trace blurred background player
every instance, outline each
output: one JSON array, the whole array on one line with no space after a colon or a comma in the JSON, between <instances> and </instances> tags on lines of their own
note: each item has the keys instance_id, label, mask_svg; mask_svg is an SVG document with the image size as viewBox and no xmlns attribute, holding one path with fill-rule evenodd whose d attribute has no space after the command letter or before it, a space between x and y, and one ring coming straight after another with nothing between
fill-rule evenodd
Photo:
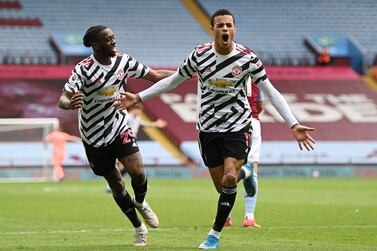
<instances>
[{"instance_id":1,"label":"blurred background player","mask_svg":"<svg viewBox=\"0 0 377 251\"><path fill-rule=\"evenodd\" d=\"M317 58L317 61L319 65L321 65L325 66L330 64L331 62L331 56L328 50L324 47L325 48L322 48Z\"/></svg>"},{"instance_id":2,"label":"blurred background player","mask_svg":"<svg viewBox=\"0 0 377 251\"><path fill-rule=\"evenodd\" d=\"M53 131L48 135L45 137L44 142L51 142L52 144L52 151L53 173L53 180L57 182L63 181L64 177L63 163L66 153L66 146L68 141L72 141L81 142L80 138L69 134L63 131L62 127L60 125L59 128ZM45 144L45 147L47 147L47 144Z\"/></svg>"},{"instance_id":3,"label":"blurred background player","mask_svg":"<svg viewBox=\"0 0 377 251\"><path fill-rule=\"evenodd\" d=\"M245 214L243 222L243 227L261 227L256 221L254 214L256 206L257 195L258 191L258 165L260 156L261 142L261 128L259 119L259 115L263 109L264 101L264 96L262 91L260 91L258 85L252 83L249 77L247 82L248 92L247 94L249 103L252 111L252 142L250 151L248 157L248 163L244 166L248 165L248 168L244 170L253 170L253 174L248 177L249 178L244 179L244 183L252 183L245 186L248 187L255 188L249 195L247 191L244 184L245 191L244 192L244 196ZM225 226L232 226L233 224L230 213L224 225Z\"/></svg>"},{"instance_id":4,"label":"blurred background player","mask_svg":"<svg viewBox=\"0 0 377 251\"><path fill-rule=\"evenodd\" d=\"M163 128L167 126L167 122L166 121L162 119L158 119L154 121L145 121L141 119L141 115L143 111L143 107L142 103L137 103L127 109L128 113L128 119L127 121L129 125L133 131L136 137L137 137L138 131L139 133L140 126L146 127L150 127Z\"/></svg>"},{"instance_id":5,"label":"blurred background player","mask_svg":"<svg viewBox=\"0 0 377 251\"><path fill-rule=\"evenodd\" d=\"M259 162L262 139L261 132L261 127L259 118L259 114L262 112L264 104L264 95L263 93L256 84L252 83L252 95L247 97L252 110L252 143L248 159L247 165L252 165L253 174L247 182L253 182L255 189L255 194L251 196L247 194L246 189L244 192L245 214L243 222L243 227L260 227L260 225L256 223L256 220L254 214L256 206L257 197L258 191L258 166Z\"/></svg>"},{"instance_id":6,"label":"blurred background player","mask_svg":"<svg viewBox=\"0 0 377 251\"><path fill-rule=\"evenodd\" d=\"M140 127L141 126L146 127L150 127L163 128L167 126L167 122L166 121L162 119L158 119L154 121L145 121L141 119L141 115L143 111L143 106L141 103L137 103L127 109L128 113L128 117L127 122L134 134L137 139L137 137ZM123 176L127 175L126 174L126 169L121 162L117 160L116 162L116 166L119 170ZM109 185L107 185L106 190L107 192L111 193L112 191Z\"/></svg>"}]
</instances>

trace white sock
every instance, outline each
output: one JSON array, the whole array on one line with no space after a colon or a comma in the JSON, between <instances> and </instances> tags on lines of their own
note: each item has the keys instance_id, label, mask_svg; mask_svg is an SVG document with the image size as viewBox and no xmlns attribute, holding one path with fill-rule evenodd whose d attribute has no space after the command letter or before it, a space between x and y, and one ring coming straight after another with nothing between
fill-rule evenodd
<instances>
[{"instance_id":1,"label":"white sock","mask_svg":"<svg viewBox=\"0 0 377 251\"><path fill-rule=\"evenodd\" d=\"M245 210L245 217L247 217L249 219L254 219L254 214L256 206L257 201L258 187L258 178L257 174L254 173L254 178L256 185L256 194L252 197L247 196L247 194L245 190L244 192Z\"/></svg>"},{"instance_id":2,"label":"white sock","mask_svg":"<svg viewBox=\"0 0 377 251\"><path fill-rule=\"evenodd\" d=\"M221 232L216 231L212 229L211 229L208 234L208 235L212 235L218 238L219 240Z\"/></svg>"},{"instance_id":3,"label":"white sock","mask_svg":"<svg viewBox=\"0 0 377 251\"><path fill-rule=\"evenodd\" d=\"M134 204L138 207L142 207L144 203L144 201L141 203L140 203L135 200L133 200Z\"/></svg>"}]
</instances>

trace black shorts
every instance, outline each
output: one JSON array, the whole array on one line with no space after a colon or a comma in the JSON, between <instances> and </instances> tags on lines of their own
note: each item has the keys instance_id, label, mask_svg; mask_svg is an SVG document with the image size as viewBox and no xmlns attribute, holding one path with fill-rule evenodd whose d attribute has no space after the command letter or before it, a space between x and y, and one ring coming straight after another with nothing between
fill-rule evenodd
<instances>
[{"instance_id":1,"label":"black shorts","mask_svg":"<svg viewBox=\"0 0 377 251\"><path fill-rule=\"evenodd\" d=\"M224 159L227 157L231 157L235 158L239 160L243 160L247 161L247 157L250 150L251 144L251 128L252 127L248 126L238 132L199 132L199 146L203 160L205 164L208 168L219 166L224 164Z\"/></svg>"},{"instance_id":2,"label":"black shorts","mask_svg":"<svg viewBox=\"0 0 377 251\"><path fill-rule=\"evenodd\" d=\"M101 147L93 147L85 143L83 143L88 160L91 168L95 174L101 176L105 176L113 172L115 168L115 160L139 152L139 149L134 135L130 128L120 135L109 145Z\"/></svg>"}]
</instances>

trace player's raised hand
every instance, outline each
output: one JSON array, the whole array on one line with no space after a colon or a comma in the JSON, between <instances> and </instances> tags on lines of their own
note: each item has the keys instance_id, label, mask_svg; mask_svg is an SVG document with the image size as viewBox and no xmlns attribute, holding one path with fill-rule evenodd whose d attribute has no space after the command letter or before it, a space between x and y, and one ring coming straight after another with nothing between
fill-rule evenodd
<instances>
[{"instance_id":1,"label":"player's raised hand","mask_svg":"<svg viewBox=\"0 0 377 251\"><path fill-rule=\"evenodd\" d=\"M127 92L123 93L124 92L120 93L121 97L114 100L114 102L113 106L116 107L117 110L123 110L141 101L139 95Z\"/></svg>"},{"instance_id":2,"label":"player's raised hand","mask_svg":"<svg viewBox=\"0 0 377 251\"><path fill-rule=\"evenodd\" d=\"M316 129L314 128L313 128L305 126L298 124L296 124L291 128L294 135L298 143L301 150L303 150L303 146L309 151L314 149L315 140L310 136L308 132L310 131L314 131Z\"/></svg>"}]
</instances>

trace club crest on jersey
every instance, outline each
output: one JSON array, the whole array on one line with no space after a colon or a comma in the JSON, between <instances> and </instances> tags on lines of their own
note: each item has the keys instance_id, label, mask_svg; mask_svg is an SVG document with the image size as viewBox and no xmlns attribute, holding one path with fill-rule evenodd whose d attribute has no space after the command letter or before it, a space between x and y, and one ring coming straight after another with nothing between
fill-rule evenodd
<instances>
[{"instance_id":1,"label":"club crest on jersey","mask_svg":"<svg viewBox=\"0 0 377 251\"><path fill-rule=\"evenodd\" d=\"M118 80L121 80L124 76L124 71L125 70L121 69L117 71L116 76Z\"/></svg>"},{"instance_id":2,"label":"club crest on jersey","mask_svg":"<svg viewBox=\"0 0 377 251\"><path fill-rule=\"evenodd\" d=\"M208 66L205 70L205 72L209 73L213 71L212 70L210 66Z\"/></svg>"},{"instance_id":3,"label":"club crest on jersey","mask_svg":"<svg viewBox=\"0 0 377 251\"><path fill-rule=\"evenodd\" d=\"M232 69L232 75L236 77L236 76L240 75L242 71L241 67L237 65L238 66L234 66Z\"/></svg>"}]
</instances>

